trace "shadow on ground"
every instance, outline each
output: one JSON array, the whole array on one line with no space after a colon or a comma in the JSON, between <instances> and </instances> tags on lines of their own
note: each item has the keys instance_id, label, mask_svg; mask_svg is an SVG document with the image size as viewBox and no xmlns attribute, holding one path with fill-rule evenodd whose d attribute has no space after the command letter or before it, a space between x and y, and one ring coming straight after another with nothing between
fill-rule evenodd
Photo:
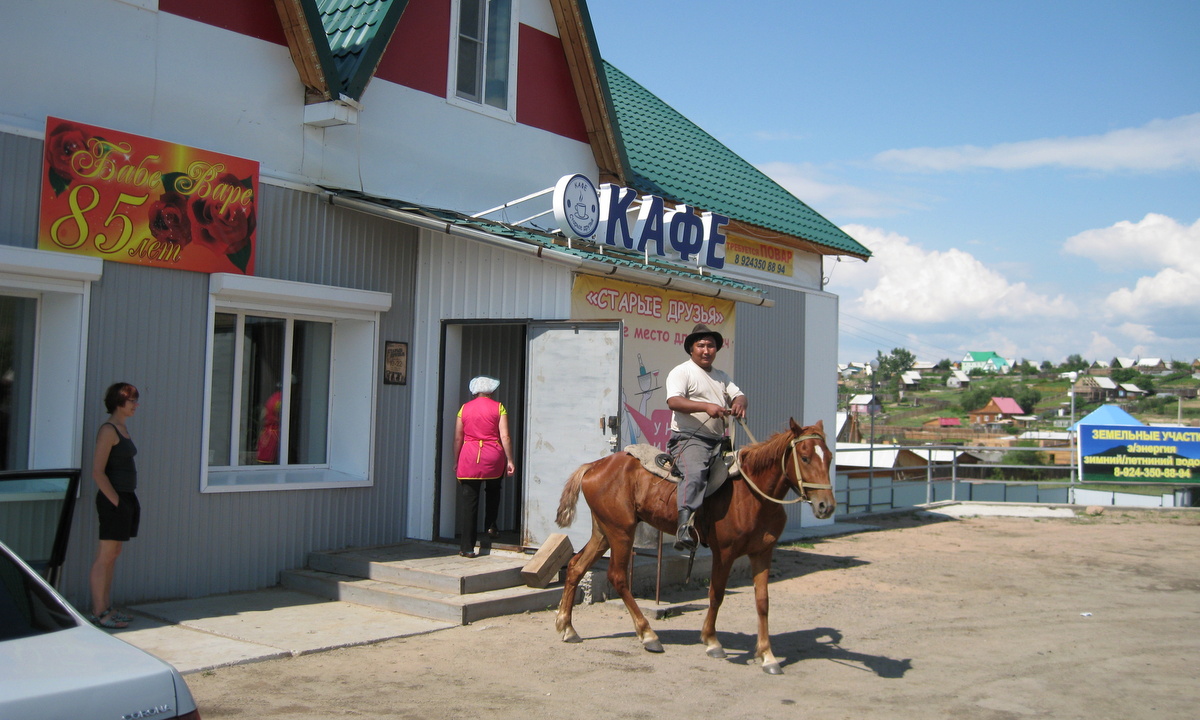
<instances>
[{"instance_id":1,"label":"shadow on ground","mask_svg":"<svg viewBox=\"0 0 1200 720\"><path fill-rule=\"evenodd\" d=\"M771 635L772 649L784 668L803 662L826 660L871 673L880 678L900 679L912 668L912 658L899 659L857 652L842 646L842 632L832 628L823 627L806 630L799 630ZM729 656L724 661L748 666L760 664L754 653L757 639L755 634L719 632L718 637ZM655 630L668 654L692 653L702 657L705 652L697 630ZM584 643L601 638L630 638L630 654L637 654L635 632L623 632L607 635L585 636Z\"/></svg>"}]
</instances>

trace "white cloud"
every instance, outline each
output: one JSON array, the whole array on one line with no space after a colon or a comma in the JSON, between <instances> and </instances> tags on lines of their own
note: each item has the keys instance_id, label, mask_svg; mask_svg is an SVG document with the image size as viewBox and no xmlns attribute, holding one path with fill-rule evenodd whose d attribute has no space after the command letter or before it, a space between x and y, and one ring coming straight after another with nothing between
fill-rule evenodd
<instances>
[{"instance_id":1,"label":"white cloud","mask_svg":"<svg viewBox=\"0 0 1200 720\"><path fill-rule=\"evenodd\" d=\"M1107 171L1149 171L1200 167L1200 112L1167 120L1154 120L1141 127L1115 130L1104 134L1079 137L1048 138L1001 144L990 147L962 146L935 148L928 147L885 151L875 157L876 162L901 169L942 172L978 168L1012 170L1051 166Z\"/></svg>"},{"instance_id":2,"label":"white cloud","mask_svg":"<svg viewBox=\"0 0 1200 720\"><path fill-rule=\"evenodd\" d=\"M1053 298L1035 293L1023 283L1012 283L970 254L958 249L928 251L903 236L872 227L849 225L843 229L873 251L872 259L866 263L839 263L831 272L830 289L850 299L849 311L875 321L909 322L927 324L1007 320L1068 318L1077 315L1075 306L1061 295Z\"/></svg>"},{"instance_id":3,"label":"white cloud","mask_svg":"<svg viewBox=\"0 0 1200 720\"><path fill-rule=\"evenodd\" d=\"M1147 267L1173 266L1180 268L1200 266L1200 220L1189 227L1161 214L1149 213L1140 222L1121 221L1107 228L1089 230L1068 238L1064 244L1064 251L1076 255L1090 259L1103 267L1123 270L1131 265Z\"/></svg>"},{"instance_id":4,"label":"white cloud","mask_svg":"<svg viewBox=\"0 0 1200 720\"><path fill-rule=\"evenodd\" d=\"M1156 274L1140 278L1132 288L1122 288L1110 294L1104 301L1103 308L1111 317L1123 320L1155 319L1160 322L1181 319L1163 315L1164 311L1184 312L1195 319L1200 311L1200 227L1200 219L1189 227L1163 215L1151 213L1137 223L1122 221L1110 227L1086 231L1069 238L1064 245L1065 252L1091 259L1103 268L1118 269L1141 267L1157 270Z\"/></svg>"}]
</instances>

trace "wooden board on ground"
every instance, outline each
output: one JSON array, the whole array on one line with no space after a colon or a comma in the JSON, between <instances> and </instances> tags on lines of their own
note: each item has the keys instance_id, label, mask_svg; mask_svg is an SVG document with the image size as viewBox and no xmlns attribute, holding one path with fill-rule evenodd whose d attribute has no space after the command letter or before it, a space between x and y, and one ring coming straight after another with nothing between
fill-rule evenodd
<instances>
[{"instance_id":1,"label":"wooden board on ground","mask_svg":"<svg viewBox=\"0 0 1200 720\"><path fill-rule=\"evenodd\" d=\"M548 536L545 542L529 562L523 568L521 574L524 581L529 587L538 588L545 588L566 564L574 553L571 542L566 534L556 533Z\"/></svg>"}]
</instances>

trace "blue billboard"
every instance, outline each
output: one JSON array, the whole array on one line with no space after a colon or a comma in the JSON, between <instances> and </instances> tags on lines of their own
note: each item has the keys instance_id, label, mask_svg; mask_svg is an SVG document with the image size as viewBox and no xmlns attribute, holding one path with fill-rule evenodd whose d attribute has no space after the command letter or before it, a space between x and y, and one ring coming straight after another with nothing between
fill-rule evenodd
<instances>
[{"instance_id":1,"label":"blue billboard","mask_svg":"<svg viewBox=\"0 0 1200 720\"><path fill-rule=\"evenodd\" d=\"M1184 427L1168 427L1093 425L1080 424L1078 428L1081 476L1082 482L1097 481L1142 482L1171 484L1188 483L1200 483L1200 429Z\"/></svg>"}]
</instances>

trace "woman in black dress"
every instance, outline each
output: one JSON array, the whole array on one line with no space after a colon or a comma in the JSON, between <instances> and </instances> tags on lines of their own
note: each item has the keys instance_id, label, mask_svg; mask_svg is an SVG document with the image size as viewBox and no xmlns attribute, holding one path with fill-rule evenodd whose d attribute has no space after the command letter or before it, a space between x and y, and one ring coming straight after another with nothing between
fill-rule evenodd
<instances>
[{"instance_id":1,"label":"woman in black dress","mask_svg":"<svg viewBox=\"0 0 1200 720\"><path fill-rule=\"evenodd\" d=\"M115 563L123 548L123 543L136 536L140 519L140 508L136 495L137 475L134 457L137 452L125 423L135 414L139 401L139 391L129 383L115 383L105 393L105 406L111 417L99 428L94 455L92 474L97 486L96 504L99 517L99 547L90 575L92 610L90 619L97 625L107 628L122 628L127 626L131 618L118 612L112 607L111 592Z\"/></svg>"}]
</instances>

